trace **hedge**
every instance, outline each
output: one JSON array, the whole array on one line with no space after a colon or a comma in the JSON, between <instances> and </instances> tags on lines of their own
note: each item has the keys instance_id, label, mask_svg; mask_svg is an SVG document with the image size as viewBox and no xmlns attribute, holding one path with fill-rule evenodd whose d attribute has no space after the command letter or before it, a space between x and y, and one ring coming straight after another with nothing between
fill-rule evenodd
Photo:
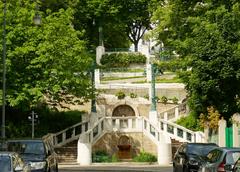
<instances>
[{"instance_id":1,"label":"hedge","mask_svg":"<svg viewBox=\"0 0 240 172\"><path fill-rule=\"evenodd\" d=\"M131 63L132 64L142 64L146 63L146 56L140 53L113 53L109 54L104 54L101 59L100 63L106 67L116 68L117 67L129 67Z\"/></svg>"}]
</instances>

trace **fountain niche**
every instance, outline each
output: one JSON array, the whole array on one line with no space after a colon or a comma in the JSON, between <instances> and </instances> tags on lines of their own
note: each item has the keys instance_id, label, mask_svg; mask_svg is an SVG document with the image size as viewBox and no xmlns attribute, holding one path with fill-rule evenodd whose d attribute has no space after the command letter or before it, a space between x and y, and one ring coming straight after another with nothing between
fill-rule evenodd
<instances>
[{"instance_id":1,"label":"fountain niche","mask_svg":"<svg viewBox=\"0 0 240 172\"><path fill-rule=\"evenodd\" d=\"M129 137L125 136L121 136L119 140L119 142L117 146L118 148L118 158L121 159L132 159L131 152L131 146Z\"/></svg>"}]
</instances>

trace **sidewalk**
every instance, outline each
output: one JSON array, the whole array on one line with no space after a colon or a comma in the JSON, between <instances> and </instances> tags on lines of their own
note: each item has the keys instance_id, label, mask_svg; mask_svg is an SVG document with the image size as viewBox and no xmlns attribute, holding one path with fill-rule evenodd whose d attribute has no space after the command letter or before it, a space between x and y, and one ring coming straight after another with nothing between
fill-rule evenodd
<instances>
[{"instance_id":1,"label":"sidewalk","mask_svg":"<svg viewBox=\"0 0 240 172\"><path fill-rule=\"evenodd\" d=\"M81 166L76 162L72 162L74 163L59 163L59 168L82 167L103 167L101 166L108 167L113 167L111 166L118 167L127 167L125 166L130 167L171 167L172 165L173 164L165 165L160 165L156 163L152 163L152 164L145 162L122 162L106 163L92 163L91 165L85 166Z\"/></svg>"}]
</instances>

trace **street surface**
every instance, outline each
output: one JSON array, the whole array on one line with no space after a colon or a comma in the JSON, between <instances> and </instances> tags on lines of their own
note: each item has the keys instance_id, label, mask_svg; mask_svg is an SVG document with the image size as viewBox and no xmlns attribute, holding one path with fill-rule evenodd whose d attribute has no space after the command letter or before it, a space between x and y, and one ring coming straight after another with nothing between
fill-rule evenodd
<instances>
[{"instance_id":1,"label":"street surface","mask_svg":"<svg viewBox=\"0 0 240 172\"><path fill-rule=\"evenodd\" d=\"M59 172L172 172L172 166L168 166L150 165L133 165L129 164L121 165L116 164L114 165L99 165L85 166L71 165L66 166L62 165L59 166Z\"/></svg>"}]
</instances>

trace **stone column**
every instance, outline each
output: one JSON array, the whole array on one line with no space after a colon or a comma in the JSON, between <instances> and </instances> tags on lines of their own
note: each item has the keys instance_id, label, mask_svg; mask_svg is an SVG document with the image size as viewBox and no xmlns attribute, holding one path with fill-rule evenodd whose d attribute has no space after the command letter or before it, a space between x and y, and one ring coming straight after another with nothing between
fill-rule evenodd
<instances>
[{"instance_id":1,"label":"stone column","mask_svg":"<svg viewBox=\"0 0 240 172\"><path fill-rule=\"evenodd\" d=\"M209 127L208 126L204 128L204 132L205 142L208 143L209 139Z\"/></svg>"},{"instance_id":2,"label":"stone column","mask_svg":"<svg viewBox=\"0 0 240 172\"><path fill-rule=\"evenodd\" d=\"M82 166L87 165L91 165L92 161L92 146L90 142L89 144L89 134L87 133L83 133L80 137L78 141L78 145L76 146L78 146L77 155L77 162Z\"/></svg>"},{"instance_id":3,"label":"stone column","mask_svg":"<svg viewBox=\"0 0 240 172\"><path fill-rule=\"evenodd\" d=\"M147 82L151 82L152 78L151 80L152 73L151 70L152 72L151 68L151 64L147 63L146 66L146 72Z\"/></svg>"},{"instance_id":4,"label":"stone column","mask_svg":"<svg viewBox=\"0 0 240 172\"><path fill-rule=\"evenodd\" d=\"M240 122L240 115L239 113L235 113L234 115L233 113L232 119L232 123L233 123L232 127L233 131L233 147L239 147L240 145L240 143L238 131L240 129L238 129Z\"/></svg>"},{"instance_id":5,"label":"stone column","mask_svg":"<svg viewBox=\"0 0 240 172\"><path fill-rule=\"evenodd\" d=\"M239 147L239 143L238 128L238 124L234 123L233 123L232 127L233 133L233 147Z\"/></svg>"},{"instance_id":6,"label":"stone column","mask_svg":"<svg viewBox=\"0 0 240 172\"><path fill-rule=\"evenodd\" d=\"M100 83L100 69L95 69L95 73L94 78L95 88L97 88L97 87Z\"/></svg>"},{"instance_id":7,"label":"stone column","mask_svg":"<svg viewBox=\"0 0 240 172\"><path fill-rule=\"evenodd\" d=\"M105 54L105 48L102 46L98 46L96 49L96 63L99 65L101 65L100 61L102 57L103 54Z\"/></svg>"},{"instance_id":8,"label":"stone column","mask_svg":"<svg viewBox=\"0 0 240 172\"><path fill-rule=\"evenodd\" d=\"M172 150L171 139L166 134L162 133L161 133L160 137L160 141L158 145L158 164L161 165L169 165L172 161Z\"/></svg>"},{"instance_id":9,"label":"stone column","mask_svg":"<svg viewBox=\"0 0 240 172\"><path fill-rule=\"evenodd\" d=\"M225 130L226 126L226 120L225 120L222 118L218 123L218 127L219 125L218 130L218 145L221 147L225 147L226 145L226 134Z\"/></svg>"}]
</instances>

